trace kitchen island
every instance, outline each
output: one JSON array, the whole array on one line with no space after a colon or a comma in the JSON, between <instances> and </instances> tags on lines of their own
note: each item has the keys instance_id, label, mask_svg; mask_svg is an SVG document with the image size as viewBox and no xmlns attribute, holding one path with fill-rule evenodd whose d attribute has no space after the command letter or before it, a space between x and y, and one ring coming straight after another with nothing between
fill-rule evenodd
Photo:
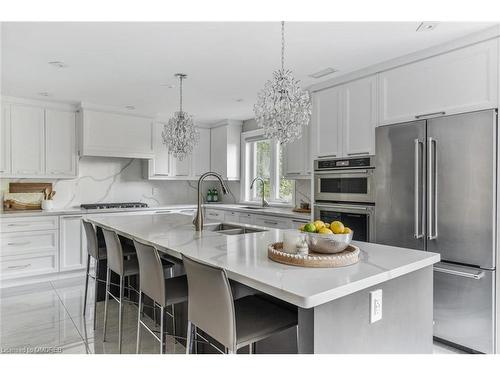
<instances>
[{"instance_id":1,"label":"kitchen island","mask_svg":"<svg viewBox=\"0 0 500 375\"><path fill-rule=\"evenodd\" d=\"M299 326L298 353L432 353L433 295L433 264L439 261L439 254L360 242L354 243L361 248L361 261L355 265L339 268L302 268L275 263L267 258L267 246L282 239L284 231L273 229L259 232L235 235L222 234L212 230L195 232L189 216L176 214L164 215L98 217L90 219L95 225L116 231L119 235L151 244L168 255L180 259L183 254L208 264L224 268L231 280L295 306L298 310ZM382 289L382 319L370 323L370 292Z\"/></svg>"}]
</instances>

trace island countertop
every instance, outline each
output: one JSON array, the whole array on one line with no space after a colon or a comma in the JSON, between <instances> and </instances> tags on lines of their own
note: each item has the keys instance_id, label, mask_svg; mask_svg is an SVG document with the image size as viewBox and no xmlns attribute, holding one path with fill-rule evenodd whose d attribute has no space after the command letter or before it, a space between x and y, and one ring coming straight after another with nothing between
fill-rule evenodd
<instances>
[{"instance_id":1,"label":"island countertop","mask_svg":"<svg viewBox=\"0 0 500 375\"><path fill-rule=\"evenodd\" d=\"M338 268L306 268L283 265L270 260L267 256L268 245L282 240L283 230L271 229L261 232L238 235L226 235L211 231L196 232L189 216L177 214L164 215L95 217L89 220L97 225L112 230L125 237L139 240L155 246L161 251L178 258L183 254L208 264L224 268L227 272L229 278L302 308L312 308L364 289L432 265L440 260L440 254L363 242L352 242L361 248L361 259L357 264Z\"/></svg>"}]
</instances>

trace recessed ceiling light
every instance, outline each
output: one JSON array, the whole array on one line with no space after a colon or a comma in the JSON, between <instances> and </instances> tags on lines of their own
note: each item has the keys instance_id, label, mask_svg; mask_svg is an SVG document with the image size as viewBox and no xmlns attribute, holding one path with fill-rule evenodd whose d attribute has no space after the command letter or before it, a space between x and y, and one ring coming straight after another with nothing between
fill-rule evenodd
<instances>
[{"instance_id":1,"label":"recessed ceiling light","mask_svg":"<svg viewBox=\"0 0 500 375\"><path fill-rule=\"evenodd\" d=\"M434 30L437 26L439 22L422 22L417 28L416 30L417 32L430 31Z\"/></svg>"},{"instance_id":2,"label":"recessed ceiling light","mask_svg":"<svg viewBox=\"0 0 500 375\"><path fill-rule=\"evenodd\" d=\"M320 78L333 73L338 72L338 70L330 67L322 70L309 75L310 77L315 78Z\"/></svg>"},{"instance_id":3,"label":"recessed ceiling light","mask_svg":"<svg viewBox=\"0 0 500 375\"><path fill-rule=\"evenodd\" d=\"M51 95L47 92L39 92L38 95L40 96L47 97Z\"/></svg>"},{"instance_id":4,"label":"recessed ceiling light","mask_svg":"<svg viewBox=\"0 0 500 375\"><path fill-rule=\"evenodd\" d=\"M238 102L242 102L245 100L241 98L239 98L234 101Z\"/></svg>"},{"instance_id":5,"label":"recessed ceiling light","mask_svg":"<svg viewBox=\"0 0 500 375\"><path fill-rule=\"evenodd\" d=\"M133 110L137 107L130 105L128 105L124 107L128 110Z\"/></svg>"},{"instance_id":6,"label":"recessed ceiling light","mask_svg":"<svg viewBox=\"0 0 500 375\"><path fill-rule=\"evenodd\" d=\"M49 61L48 64L56 68L67 68L68 66L68 65L61 61Z\"/></svg>"}]
</instances>

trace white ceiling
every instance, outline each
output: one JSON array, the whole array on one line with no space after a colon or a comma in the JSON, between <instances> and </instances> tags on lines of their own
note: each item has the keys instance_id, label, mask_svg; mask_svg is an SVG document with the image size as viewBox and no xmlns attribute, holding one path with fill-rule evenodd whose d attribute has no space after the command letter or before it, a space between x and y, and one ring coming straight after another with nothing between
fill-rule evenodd
<instances>
[{"instance_id":1,"label":"white ceiling","mask_svg":"<svg viewBox=\"0 0 500 375\"><path fill-rule=\"evenodd\" d=\"M44 99L37 94L48 91L50 100L84 102L123 108L133 104L141 113L168 114L176 110L178 103L178 90L174 73L183 72L189 75L184 86L184 107L199 122L212 122L222 119L247 119L253 117L252 109L257 93L280 63L280 22L229 22L101 23L83 23L26 22L26 23L2 23L2 95ZM419 22L291 22L286 24L286 63L305 86L351 72L373 64L449 41L492 26L492 23L440 23L434 31L415 32ZM326 67L335 67L339 72L317 80L307 76ZM47 63L55 60L62 61L69 66L63 69L54 68ZM164 86L175 85L175 89Z\"/></svg>"}]
</instances>

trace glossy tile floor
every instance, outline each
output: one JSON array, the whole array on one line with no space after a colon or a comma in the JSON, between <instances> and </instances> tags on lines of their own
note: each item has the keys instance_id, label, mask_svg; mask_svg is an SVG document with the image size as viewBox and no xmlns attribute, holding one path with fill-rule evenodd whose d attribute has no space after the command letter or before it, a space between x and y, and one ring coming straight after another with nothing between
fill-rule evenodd
<instances>
[{"instance_id":1,"label":"glossy tile floor","mask_svg":"<svg viewBox=\"0 0 500 375\"><path fill-rule=\"evenodd\" d=\"M0 290L0 352L8 353L40 351L46 353L69 353L73 354L98 353L112 354L118 352L117 340L118 332L118 304L111 299L109 304L107 341L103 343L102 334L104 302L99 302L97 306L97 329L93 331L93 281L89 281L89 292L86 316L83 315L84 277L80 277ZM124 307L123 340L122 353L135 353L137 314L137 306L127 303ZM141 335L141 353L159 353L159 343L144 329ZM434 354L455 354L463 352L435 341ZM184 347L172 339L167 338L167 353L185 353ZM149 319L148 326L153 327L154 323Z\"/></svg>"},{"instance_id":2,"label":"glossy tile floor","mask_svg":"<svg viewBox=\"0 0 500 375\"><path fill-rule=\"evenodd\" d=\"M118 335L118 304L110 298L108 309L108 317L107 340L103 342L103 332L104 302L97 303L97 328L93 331L93 317L94 285L92 280L89 281L89 293L85 318L83 313L84 277L55 281L20 287L0 289L0 353L34 352L83 354L88 353L103 353L107 354L118 353L117 339ZM124 304L124 313L122 353L135 353L137 322L137 306L130 304ZM141 336L141 353L159 353L159 343L143 328ZM168 337L167 342L167 353L185 353L185 347ZM154 327L154 323L150 319L147 326Z\"/></svg>"}]
</instances>

